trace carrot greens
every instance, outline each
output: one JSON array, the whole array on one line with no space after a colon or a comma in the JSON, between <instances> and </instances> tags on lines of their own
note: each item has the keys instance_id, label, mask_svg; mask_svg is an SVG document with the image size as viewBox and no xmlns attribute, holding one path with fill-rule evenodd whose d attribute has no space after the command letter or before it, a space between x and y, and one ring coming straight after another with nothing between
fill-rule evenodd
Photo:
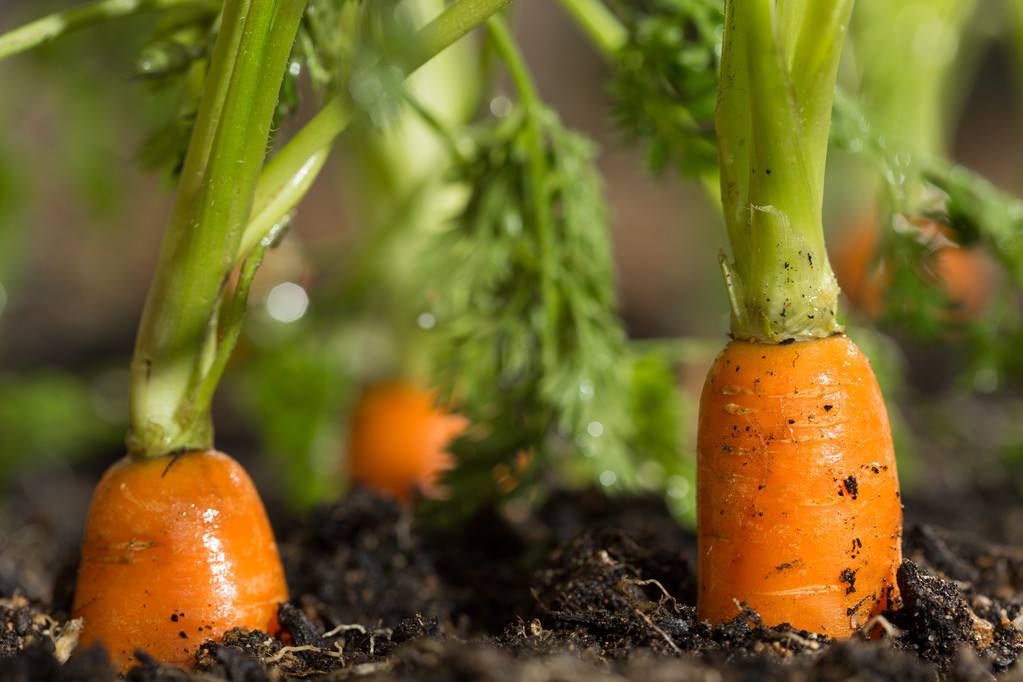
<instances>
[{"instance_id":1,"label":"carrot greens","mask_svg":"<svg viewBox=\"0 0 1023 682\"><path fill-rule=\"evenodd\" d=\"M822 215L824 168L831 114L831 103L844 31L852 6L851 0L806 4L757 1L726 3L726 39L723 47L717 123L724 213L734 258L731 264L722 259L732 305L732 331L736 338L766 342L825 337L842 330L836 317L839 290L824 248Z\"/></svg>"},{"instance_id":2,"label":"carrot greens","mask_svg":"<svg viewBox=\"0 0 1023 682\"><path fill-rule=\"evenodd\" d=\"M471 153L453 170L458 183L471 189L464 210L436 240L424 259L425 273L445 272L442 284L433 277L424 304L436 321L438 385L449 386L457 407L476 425L457 447L461 460L448 482L463 494L448 504L469 508L495 494L534 491L527 483L543 468L534 464L571 453L581 453L588 469L613 484L632 475L626 456L625 397L627 393L624 335L616 313L606 215L599 179L592 167L592 143L565 129L552 111L542 104L529 71L503 23L492 19L488 26L492 44L509 71L520 102L506 117L480 129L469 139Z\"/></svg>"},{"instance_id":3,"label":"carrot greens","mask_svg":"<svg viewBox=\"0 0 1023 682\"><path fill-rule=\"evenodd\" d=\"M717 98L717 75L720 59L720 39L723 16L723 4L714 0L647 0L639 3L619 2L625 38L612 52L610 58L615 67L610 87L612 98L612 116L628 140L644 144L648 166L656 173L671 168L693 177L717 176L717 155L713 132L713 119Z\"/></svg>"}]
</instances>

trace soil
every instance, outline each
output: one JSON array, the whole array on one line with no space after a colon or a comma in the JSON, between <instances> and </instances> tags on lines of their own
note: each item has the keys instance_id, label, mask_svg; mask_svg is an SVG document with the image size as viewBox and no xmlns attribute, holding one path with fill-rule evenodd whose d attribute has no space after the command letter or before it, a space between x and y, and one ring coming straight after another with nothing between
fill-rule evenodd
<instances>
[{"instance_id":1,"label":"soil","mask_svg":"<svg viewBox=\"0 0 1023 682\"><path fill-rule=\"evenodd\" d=\"M429 531L397 505L362 492L299 517L273 513L293 600L280 608L281 633L231 631L221 641L204 643L190 672L164 667L141 651L128 680L231 680L235 682L302 680L549 682L792 680L1023 680L1023 549L993 543L974 533L948 529L911 513L905 535L905 560L898 576L904 607L877 619L874 638L839 642L788 627L765 628L752 610L721 626L699 622L695 614L694 535L675 522L660 499L651 497L609 498L595 491L557 493L531 514L513 517L488 508L459 527ZM81 522L93 473L63 471L29 482L0 502L0 680L113 680L102 649L77 650L77 623L67 617ZM1018 495L988 496L999 504L988 516L1020 514ZM956 509L957 500L946 499L944 505L909 500L908 509Z\"/></svg>"}]
</instances>

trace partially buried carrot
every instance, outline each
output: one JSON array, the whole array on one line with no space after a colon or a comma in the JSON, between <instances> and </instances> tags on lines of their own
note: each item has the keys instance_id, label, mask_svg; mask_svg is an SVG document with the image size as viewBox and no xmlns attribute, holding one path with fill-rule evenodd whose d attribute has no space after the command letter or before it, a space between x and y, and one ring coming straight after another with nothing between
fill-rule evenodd
<instances>
[{"instance_id":1,"label":"partially buried carrot","mask_svg":"<svg viewBox=\"0 0 1023 682\"><path fill-rule=\"evenodd\" d=\"M837 335L822 339L784 345L732 341L717 359L709 373L702 397L699 428L700 608L701 616L719 622L736 616L735 598L748 603L769 623L789 622L800 628L832 635L845 635L893 600L901 524L900 496L887 412L869 363L847 336Z\"/></svg>"},{"instance_id":2,"label":"partially buried carrot","mask_svg":"<svg viewBox=\"0 0 1023 682\"><path fill-rule=\"evenodd\" d=\"M899 606L895 575L901 560L901 503L888 415L869 362L843 333L836 317L839 290L825 252L822 217L823 182L832 97L842 40L851 8L851 0L820 0L800 10L780 13L774 0L728 0L717 121L723 205L734 260L722 262L731 301L733 338L710 369L701 399L698 442L699 617L720 623L741 615L743 607L753 608L767 625L786 624L835 637L849 637L883 609Z\"/></svg>"},{"instance_id":3,"label":"partially buried carrot","mask_svg":"<svg viewBox=\"0 0 1023 682\"><path fill-rule=\"evenodd\" d=\"M415 493L436 494L438 477L453 465L453 459L447 449L452 441L464 432L469 424L464 417L447 412L439 406L434 392L408 381L388 381L370 387L364 391L353 412L350 425L349 466L353 481L404 502L409 501Z\"/></svg>"},{"instance_id":4,"label":"partially buried carrot","mask_svg":"<svg viewBox=\"0 0 1023 682\"><path fill-rule=\"evenodd\" d=\"M138 460L123 459L109 469L96 489L86 525L72 615L85 619L81 645L104 644L115 666L122 671L130 666L137 648L165 663L190 665L200 644L238 626L275 633L277 606L287 600L287 588L276 545L261 500L245 471L230 457L214 450Z\"/></svg>"},{"instance_id":5,"label":"partially buried carrot","mask_svg":"<svg viewBox=\"0 0 1023 682\"><path fill-rule=\"evenodd\" d=\"M243 251L242 234L249 220L283 78L306 3L302 0L224 1L188 150L180 171L179 189L143 310L131 365L127 457L112 465L96 488L87 520L73 607L74 615L83 618L82 645L102 643L121 673L131 666L136 650L144 651L162 663L190 667L200 643L219 640L228 629L239 627L275 631L278 605L288 598L284 574L265 511L251 480L233 459L215 450L211 400L240 333L248 290L266 242Z\"/></svg>"}]
</instances>

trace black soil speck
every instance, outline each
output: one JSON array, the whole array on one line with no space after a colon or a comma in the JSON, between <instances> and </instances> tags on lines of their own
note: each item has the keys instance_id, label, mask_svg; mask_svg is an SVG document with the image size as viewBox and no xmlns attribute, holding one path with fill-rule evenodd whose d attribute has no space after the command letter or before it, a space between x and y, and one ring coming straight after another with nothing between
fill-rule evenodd
<instances>
[{"instance_id":1,"label":"black soil speck","mask_svg":"<svg viewBox=\"0 0 1023 682\"><path fill-rule=\"evenodd\" d=\"M849 586L846 589L846 594L851 594L856 592L855 584L856 580L856 574L859 569L855 570L851 568L844 568L840 575L840 582L845 583Z\"/></svg>"},{"instance_id":2,"label":"black soil speck","mask_svg":"<svg viewBox=\"0 0 1023 682\"><path fill-rule=\"evenodd\" d=\"M846 489L854 501L858 496L858 484L857 480L854 475L850 475L845 478L843 482Z\"/></svg>"}]
</instances>

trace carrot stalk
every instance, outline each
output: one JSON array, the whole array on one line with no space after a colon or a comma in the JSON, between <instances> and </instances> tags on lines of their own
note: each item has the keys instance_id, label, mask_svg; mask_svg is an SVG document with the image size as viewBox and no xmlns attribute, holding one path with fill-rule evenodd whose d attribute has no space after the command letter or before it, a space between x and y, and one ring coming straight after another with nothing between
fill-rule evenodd
<instances>
[{"instance_id":1,"label":"carrot stalk","mask_svg":"<svg viewBox=\"0 0 1023 682\"><path fill-rule=\"evenodd\" d=\"M743 603L755 609L769 626L783 623L837 637L850 636L874 614L898 603L895 573L900 562L901 508L890 427L884 403L868 361L844 335L835 315L839 291L825 253L822 218L824 171L835 77L852 0L727 0L717 120L723 210L734 259L722 262L732 307L732 340L711 367L701 398L698 444L699 615L718 623L737 616Z\"/></svg>"},{"instance_id":2,"label":"carrot stalk","mask_svg":"<svg viewBox=\"0 0 1023 682\"><path fill-rule=\"evenodd\" d=\"M839 27L844 29L852 4L849 0L816 3L804 14L786 14L787 3L757 1L727 3L717 121L723 209L734 261L725 265L730 272L733 307L732 329L736 337L767 342L824 337L841 330L836 317L838 286L825 254L822 224L823 173L834 86L841 43ZM792 18L806 16L802 25Z\"/></svg>"},{"instance_id":3,"label":"carrot stalk","mask_svg":"<svg viewBox=\"0 0 1023 682\"><path fill-rule=\"evenodd\" d=\"M255 187L263 161L274 107L305 0L273 2L233 0L225 4L221 27L171 217L143 314L133 359L130 411L129 454L140 457L159 456L173 451L212 448L212 432L207 395L201 391L218 354L231 351L220 342L226 331L218 325L217 313L228 291L225 283L232 271L242 231L249 218Z\"/></svg>"}]
</instances>

